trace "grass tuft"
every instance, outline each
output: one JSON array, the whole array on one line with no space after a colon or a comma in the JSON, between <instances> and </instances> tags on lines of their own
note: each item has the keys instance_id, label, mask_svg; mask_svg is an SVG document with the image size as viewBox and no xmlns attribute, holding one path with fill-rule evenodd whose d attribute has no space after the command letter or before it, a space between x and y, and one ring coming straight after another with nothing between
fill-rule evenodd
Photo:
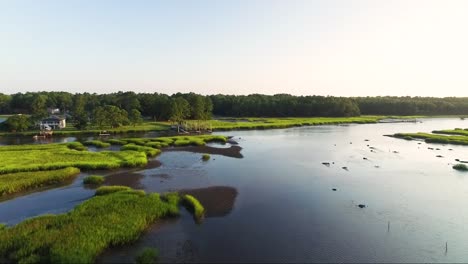
<instances>
[{"instance_id":1,"label":"grass tuft","mask_svg":"<svg viewBox=\"0 0 468 264\"><path fill-rule=\"evenodd\" d=\"M203 206L201 204L196 198L188 194L183 196L183 203L186 207L187 209L193 213L195 218L199 221L203 219L205 210Z\"/></svg>"},{"instance_id":2,"label":"grass tuft","mask_svg":"<svg viewBox=\"0 0 468 264\"><path fill-rule=\"evenodd\" d=\"M210 159L210 155L208 154L203 154L202 156L202 160L205 161L211 160Z\"/></svg>"},{"instance_id":3,"label":"grass tuft","mask_svg":"<svg viewBox=\"0 0 468 264\"><path fill-rule=\"evenodd\" d=\"M159 254L157 249L146 247L139 253L135 260L136 264L152 264L157 263L158 258Z\"/></svg>"},{"instance_id":4,"label":"grass tuft","mask_svg":"<svg viewBox=\"0 0 468 264\"><path fill-rule=\"evenodd\" d=\"M88 140L90 141L86 141L82 144L89 146L94 146L98 148L106 148L111 146L111 144L106 142L103 142L99 140Z\"/></svg>"},{"instance_id":5,"label":"grass tuft","mask_svg":"<svg viewBox=\"0 0 468 264\"><path fill-rule=\"evenodd\" d=\"M83 183L86 184L91 184L98 185L103 183L105 179L103 176L95 175L91 175L89 176L88 176L83 179Z\"/></svg>"},{"instance_id":6,"label":"grass tuft","mask_svg":"<svg viewBox=\"0 0 468 264\"><path fill-rule=\"evenodd\" d=\"M98 196L106 195L117 192L126 191L130 191L131 189L130 187L124 186L119 186L115 185L117 186L104 186L100 187L96 190L95 195Z\"/></svg>"}]
</instances>

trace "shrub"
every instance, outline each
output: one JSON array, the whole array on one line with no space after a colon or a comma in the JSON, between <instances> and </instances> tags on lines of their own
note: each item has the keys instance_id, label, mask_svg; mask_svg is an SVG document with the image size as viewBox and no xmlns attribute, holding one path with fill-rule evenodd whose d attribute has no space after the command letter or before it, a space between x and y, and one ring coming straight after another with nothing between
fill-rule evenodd
<instances>
[{"instance_id":1,"label":"shrub","mask_svg":"<svg viewBox=\"0 0 468 264\"><path fill-rule=\"evenodd\" d=\"M158 256L158 250L153 248L146 247L139 253L135 260L136 263L139 264L152 264L157 262Z\"/></svg>"},{"instance_id":2,"label":"shrub","mask_svg":"<svg viewBox=\"0 0 468 264\"><path fill-rule=\"evenodd\" d=\"M94 185L102 184L104 182L104 178L103 176L95 175L92 175L88 176L83 179L83 183L86 184L96 184Z\"/></svg>"},{"instance_id":3,"label":"shrub","mask_svg":"<svg viewBox=\"0 0 468 264\"><path fill-rule=\"evenodd\" d=\"M117 186L104 186L100 187L96 190L95 195L98 196L105 195L117 192L126 191L132 190L130 189L132 188L125 186L119 186L115 185Z\"/></svg>"}]
</instances>

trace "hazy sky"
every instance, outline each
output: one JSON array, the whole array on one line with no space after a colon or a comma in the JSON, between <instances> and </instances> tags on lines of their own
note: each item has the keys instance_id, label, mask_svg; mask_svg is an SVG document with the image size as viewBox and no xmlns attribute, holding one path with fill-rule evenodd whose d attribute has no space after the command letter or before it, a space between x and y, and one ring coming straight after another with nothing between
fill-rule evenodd
<instances>
[{"instance_id":1,"label":"hazy sky","mask_svg":"<svg viewBox=\"0 0 468 264\"><path fill-rule=\"evenodd\" d=\"M222 93L226 94L275 93L334 95L342 96L379 95L468 96L468 1L393 0L343 1L285 0L165 0L121 0L0 0L0 92L7 93L46 90L84 91L101 93L131 90L139 92L159 92L171 94L180 91L207 94Z\"/></svg>"}]
</instances>

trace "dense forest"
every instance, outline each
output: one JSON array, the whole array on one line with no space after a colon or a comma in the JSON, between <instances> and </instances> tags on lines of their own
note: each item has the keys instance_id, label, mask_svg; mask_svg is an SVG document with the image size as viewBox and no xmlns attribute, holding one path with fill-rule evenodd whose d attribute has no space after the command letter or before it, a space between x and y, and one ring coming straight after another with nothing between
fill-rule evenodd
<instances>
[{"instance_id":1,"label":"dense forest","mask_svg":"<svg viewBox=\"0 0 468 264\"><path fill-rule=\"evenodd\" d=\"M294 96L286 94L268 95L253 94L249 95L214 95L204 96L192 93L167 95L158 93L145 93L123 92L104 94L92 94L88 93L74 94L63 92L29 92L9 95L0 93L0 114L22 113L32 115L33 119L42 118L48 114L47 109L56 108L60 109L61 113L70 115L78 125L82 124L84 127L92 118L98 122L107 122L106 114L112 112L129 119L138 119L142 116L154 120L168 120L179 121L185 119L209 120L212 116L247 117L304 117L321 116L328 117L370 115L423 115L468 114L468 98L459 98L451 97L443 98L421 97L355 97L307 96Z\"/></svg>"}]
</instances>

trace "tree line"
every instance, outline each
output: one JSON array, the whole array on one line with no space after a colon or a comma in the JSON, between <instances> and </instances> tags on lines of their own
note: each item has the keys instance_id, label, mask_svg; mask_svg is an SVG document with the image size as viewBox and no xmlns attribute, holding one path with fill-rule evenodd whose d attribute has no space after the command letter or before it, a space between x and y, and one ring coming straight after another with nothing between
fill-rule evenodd
<instances>
[{"instance_id":1,"label":"tree line","mask_svg":"<svg viewBox=\"0 0 468 264\"><path fill-rule=\"evenodd\" d=\"M287 94L265 95L258 94L244 95L224 95L220 94L205 96L193 93L178 93L171 95L156 93L145 93L123 92L103 94L56 92L28 92L9 95L0 93L0 114L20 113L29 115L32 123L43 118L48 115L47 108L57 108L61 110L61 114L66 114L76 127L82 129L90 125L102 127L108 126L114 127L142 122L142 116L151 120L180 122L187 119L204 120L211 119L213 115L217 116L240 117L311 117L315 116L336 117L367 115L468 115L468 98L448 97L444 98L422 97L344 97L322 96L295 96Z\"/></svg>"}]
</instances>

